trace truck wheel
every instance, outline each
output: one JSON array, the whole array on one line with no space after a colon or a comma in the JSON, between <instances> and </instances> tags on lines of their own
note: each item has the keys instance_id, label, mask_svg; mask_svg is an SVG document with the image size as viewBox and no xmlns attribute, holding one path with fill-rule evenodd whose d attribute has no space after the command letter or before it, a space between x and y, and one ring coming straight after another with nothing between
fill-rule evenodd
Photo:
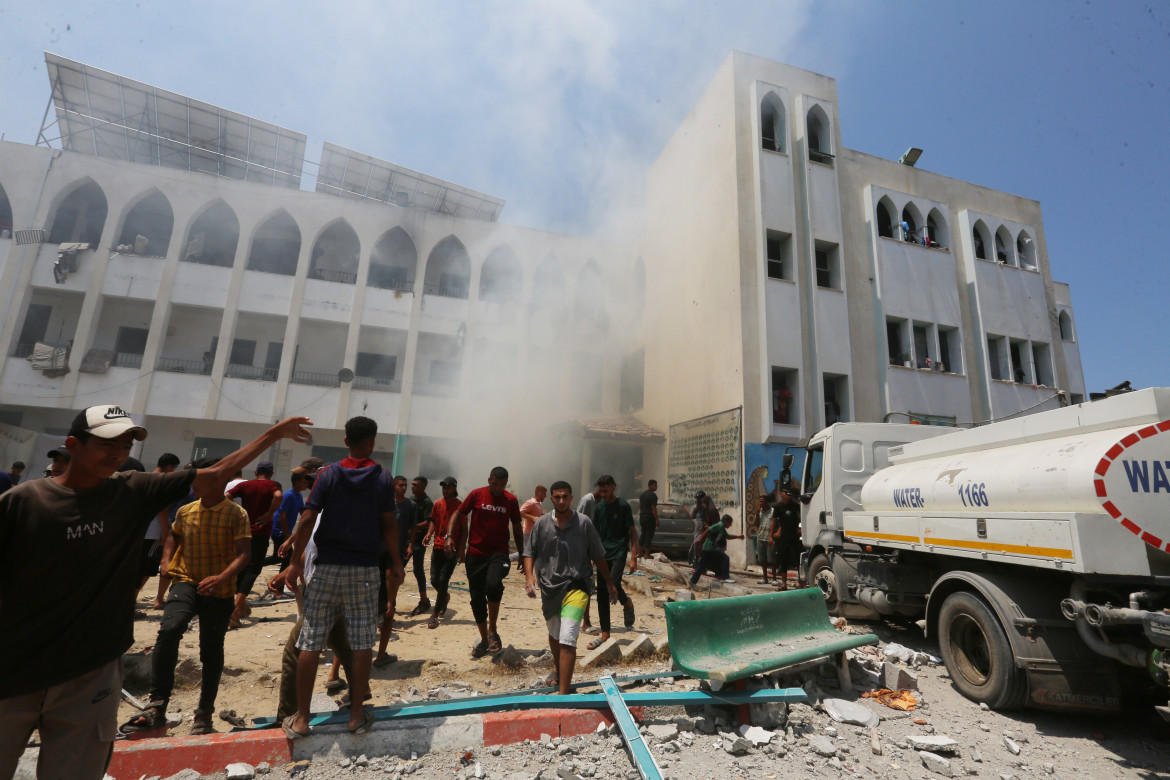
<instances>
[{"instance_id":1,"label":"truck wheel","mask_svg":"<svg viewBox=\"0 0 1170 780\"><path fill-rule=\"evenodd\" d=\"M816 587L821 590L825 600L829 615L836 615L839 608L838 586L836 577L832 569L830 558L824 554L819 554L811 560L809 567L809 583L811 587Z\"/></svg>"},{"instance_id":2,"label":"truck wheel","mask_svg":"<svg viewBox=\"0 0 1170 780\"><path fill-rule=\"evenodd\" d=\"M959 591L947 597L940 610L938 633L943 660L955 686L964 696L978 702L985 702L993 709L1009 709L1019 707L1025 703L1026 681L1023 671L1015 666L1011 646L998 619L988 605L974 593Z\"/></svg>"}]
</instances>

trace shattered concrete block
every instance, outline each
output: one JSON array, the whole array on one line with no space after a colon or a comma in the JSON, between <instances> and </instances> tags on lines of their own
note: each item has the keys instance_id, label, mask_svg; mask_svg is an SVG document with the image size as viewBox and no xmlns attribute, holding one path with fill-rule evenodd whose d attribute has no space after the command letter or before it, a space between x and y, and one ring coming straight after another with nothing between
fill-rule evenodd
<instances>
[{"instance_id":1,"label":"shattered concrete block","mask_svg":"<svg viewBox=\"0 0 1170 780\"><path fill-rule=\"evenodd\" d=\"M913 749L920 751L927 751L938 754L945 754L952 755L958 751L960 745L955 740L944 735L931 735L927 736L911 735L906 738Z\"/></svg>"},{"instance_id":2,"label":"shattered concrete block","mask_svg":"<svg viewBox=\"0 0 1170 780\"><path fill-rule=\"evenodd\" d=\"M240 762L229 764L226 768L227 780L251 780L255 775L255 771L252 765Z\"/></svg>"},{"instance_id":3,"label":"shattered concrete block","mask_svg":"<svg viewBox=\"0 0 1170 780\"><path fill-rule=\"evenodd\" d=\"M590 667L599 665L607 661L611 661L618 660L621 655L621 646L616 638L612 638L606 641L595 650L591 652L582 659L581 664L584 667Z\"/></svg>"},{"instance_id":4,"label":"shattered concrete block","mask_svg":"<svg viewBox=\"0 0 1170 780\"><path fill-rule=\"evenodd\" d=\"M816 754L826 757L831 757L837 753L837 748L833 741L828 737L817 735L813 735L808 737L809 748Z\"/></svg>"},{"instance_id":5,"label":"shattered concrete block","mask_svg":"<svg viewBox=\"0 0 1170 780\"><path fill-rule=\"evenodd\" d=\"M1014 755L1020 755L1021 749L1019 745L1009 737L1005 736L1004 739L1004 743L1008 750Z\"/></svg>"},{"instance_id":6,"label":"shattered concrete block","mask_svg":"<svg viewBox=\"0 0 1170 780\"><path fill-rule=\"evenodd\" d=\"M757 746L768 744L775 735L773 732L757 726L750 726L745 724L739 728L740 736Z\"/></svg>"},{"instance_id":7,"label":"shattered concrete block","mask_svg":"<svg viewBox=\"0 0 1170 780\"><path fill-rule=\"evenodd\" d=\"M835 721L853 725L876 727L880 721L878 715L860 703L834 698L827 698L822 701L825 710Z\"/></svg>"},{"instance_id":8,"label":"shattered concrete block","mask_svg":"<svg viewBox=\"0 0 1170 780\"><path fill-rule=\"evenodd\" d=\"M918 680L917 675L903 668L897 664L886 661L883 666L884 680L884 686L892 691L909 690L918 690Z\"/></svg>"},{"instance_id":9,"label":"shattered concrete block","mask_svg":"<svg viewBox=\"0 0 1170 780\"><path fill-rule=\"evenodd\" d=\"M749 740L739 737L730 738L725 737L723 741L723 747L725 751L731 755L738 756L745 755L750 751L752 744Z\"/></svg>"},{"instance_id":10,"label":"shattered concrete block","mask_svg":"<svg viewBox=\"0 0 1170 780\"><path fill-rule=\"evenodd\" d=\"M650 636L645 634L641 634L636 637L627 645L622 647L621 652L621 658L628 659L640 655L647 655L655 652L654 643Z\"/></svg>"},{"instance_id":11,"label":"shattered concrete block","mask_svg":"<svg viewBox=\"0 0 1170 780\"><path fill-rule=\"evenodd\" d=\"M694 600L694 593L688 589L676 589L674 592L674 601L689 601Z\"/></svg>"},{"instance_id":12,"label":"shattered concrete block","mask_svg":"<svg viewBox=\"0 0 1170 780\"><path fill-rule=\"evenodd\" d=\"M648 735L661 742L665 742L673 740L679 736L679 728L677 724L673 723L667 724L652 724L647 727Z\"/></svg>"},{"instance_id":13,"label":"shattered concrete block","mask_svg":"<svg viewBox=\"0 0 1170 780\"><path fill-rule=\"evenodd\" d=\"M951 766L950 761L943 757L928 751L919 751L919 755L925 767L931 771L941 775L949 777L953 775L953 770Z\"/></svg>"},{"instance_id":14,"label":"shattered concrete block","mask_svg":"<svg viewBox=\"0 0 1170 780\"><path fill-rule=\"evenodd\" d=\"M524 658L522 654L515 649L513 645L509 645L495 655L492 660L493 664L506 666L515 669L524 665Z\"/></svg>"},{"instance_id":15,"label":"shattered concrete block","mask_svg":"<svg viewBox=\"0 0 1170 780\"><path fill-rule=\"evenodd\" d=\"M673 601L673 599L665 596L656 597L653 602L654 606L658 608L664 608L665 604Z\"/></svg>"}]
</instances>

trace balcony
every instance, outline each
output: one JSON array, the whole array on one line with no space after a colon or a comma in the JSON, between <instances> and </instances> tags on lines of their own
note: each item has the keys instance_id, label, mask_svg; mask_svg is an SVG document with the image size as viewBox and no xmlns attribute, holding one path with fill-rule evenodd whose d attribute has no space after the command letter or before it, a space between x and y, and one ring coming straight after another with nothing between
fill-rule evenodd
<instances>
[{"instance_id":1,"label":"balcony","mask_svg":"<svg viewBox=\"0 0 1170 780\"><path fill-rule=\"evenodd\" d=\"M401 380L387 379L379 377L355 376L352 385L354 389L397 393L401 393Z\"/></svg>"},{"instance_id":2,"label":"balcony","mask_svg":"<svg viewBox=\"0 0 1170 780\"><path fill-rule=\"evenodd\" d=\"M340 387L340 382L337 374L293 370L290 382L295 384L325 387Z\"/></svg>"},{"instance_id":3,"label":"balcony","mask_svg":"<svg viewBox=\"0 0 1170 780\"><path fill-rule=\"evenodd\" d=\"M64 281L59 283L54 276L54 269L58 260L58 244L42 244L39 249L32 277L32 286L57 290L68 290L83 293L87 291L95 259L96 251L87 249L77 252L73 266L76 270L65 275Z\"/></svg>"},{"instance_id":4,"label":"balcony","mask_svg":"<svg viewBox=\"0 0 1170 780\"><path fill-rule=\"evenodd\" d=\"M229 363L225 370L224 376L232 378L247 379L265 381L276 381L278 374L278 368L270 368L247 365L242 365Z\"/></svg>"},{"instance_id":5,"label":"balcony","mask_svg":"<svg viewBox=\"0 0 1170 780\"><path fill-rule=\"evenodd\" d=\"M356 273L325 269L313 268L307 273L308 278L313 279L350 285L355 285L357 276Z\"/></svg>"},{"instance_id":6,"label":"balcony","mask_svg":"<svg viewBox=\"0 0 1170 780\"><path fill-rule=\"evenodd\" d=\"M116 352L111 365L114 367L137 369L141 367L143 355L131 353Z\"/></svg>"},{"instance_id":7,"label":"balcony","mask_svg":"<svg viewBox=\"0 0 1170 780\"><path fill-rule=\"evenodd\" d=\"M352 282L347 284L315 278L311 278L306 281L301 308L301 316L313 319L345 323L349 321L352 309L355 286Z\"/></svg>"},{"instance_id":8,"label":"balcony","mask_svg":"<svg viewBox=\"0 0 1170 780\"><path fill-rule=\"evenodd\" d=\"M192 360L162 357L156 362L156 370L160 371L176 373L186 373L208 375L211 373L212 365L210 361L198 360Z\"/></svg>"}]
</instances>

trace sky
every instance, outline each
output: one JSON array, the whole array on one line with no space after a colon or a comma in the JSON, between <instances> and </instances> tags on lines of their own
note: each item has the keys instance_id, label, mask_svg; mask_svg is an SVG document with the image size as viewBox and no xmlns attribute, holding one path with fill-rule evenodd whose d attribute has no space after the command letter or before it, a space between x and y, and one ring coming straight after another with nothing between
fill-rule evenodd
<instances>
[{"instance_id":1,"label":"sky","mask_svg":"<svg viewBox=\"0 0 1170 780\"><path fill-rule=\"evenodd\" d=\"M502 222L579 235L623 236L635 227L645 172L731 50L740 50L831 76L837 81L842 143L849 148L894 160L911 145L925 150L918 167L1041 202L1052 277L1070 284L1087 389L1095 392L1129 379L1135 387L1170 385L1170 275L1166 231L1170 209L1170 4L1131 2L926 2L582 0L289 2L206 0L198 4L0 0L0 29L7 31L0 57L0 131L8 141L35 142L49 94L43 55L45 50L308 134L312 162L327 140L506 199Z\"/></svg>"}]
</instances>

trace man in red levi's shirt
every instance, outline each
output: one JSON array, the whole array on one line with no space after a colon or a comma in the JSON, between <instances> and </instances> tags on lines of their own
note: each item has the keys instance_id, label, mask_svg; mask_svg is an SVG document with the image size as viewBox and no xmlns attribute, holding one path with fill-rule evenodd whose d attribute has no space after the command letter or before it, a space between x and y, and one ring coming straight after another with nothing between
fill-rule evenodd
<instances>
[{"instance_id":1,"label":"man in red levi's shirt","mask_svg":"<svg viewBox=\"0 0 1170 780\"><path fill-rule=\"evenodd\" d=\"M503 644L497 632L497 620L504 587L503 580L510 568L509 555L508 526L510 522L517 550L523 552L522 524L517 497L505 490L509 475L505 468L498 466L491 470L487 486L472 490L460 506L451 523L458 530L459 546L459 561L466 563L471 609L480 634L480 641L472 650L473 659L500 651Z\"/></svg>"},{"instance_id":2,"label":"man in red levi's shirt","mask_svg":"<svg viewBox=\"0 0 1170 780\"><path fill-rule=\"evenodd\" d=\"M231 619L231 626L239 628L239 620L250 615L251 611L246 600L263 566L272 529L274 513L279 508L283 495L282 485L272 479L274 467L270 461L261 461L254 471L255 479L240 482L226 491L228 499L237 499L248 515L251 533L250 560L237 577L235 603Z\"/></svg>"}]
</instances>

